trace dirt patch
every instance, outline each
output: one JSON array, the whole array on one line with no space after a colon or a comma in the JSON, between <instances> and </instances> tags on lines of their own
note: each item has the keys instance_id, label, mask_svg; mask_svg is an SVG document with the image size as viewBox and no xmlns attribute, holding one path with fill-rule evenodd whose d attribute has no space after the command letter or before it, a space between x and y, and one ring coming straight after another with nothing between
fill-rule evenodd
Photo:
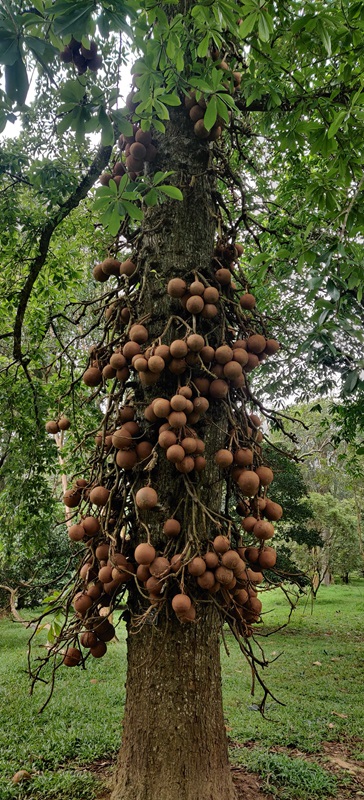
<instances>
[{"instance_id":1,"label":"dirt patch","mask_svg":"<svg viewBox=\"0 0 364 800\"><path fill-rule=\"evenodd\" d=\"M259 776L253 773L247 771L241 767L233 766L231 769L235 788L237 793L237 800L271 800L273 796L271 794L267 794L262 791Z\"/></svg>"}]
</instances>

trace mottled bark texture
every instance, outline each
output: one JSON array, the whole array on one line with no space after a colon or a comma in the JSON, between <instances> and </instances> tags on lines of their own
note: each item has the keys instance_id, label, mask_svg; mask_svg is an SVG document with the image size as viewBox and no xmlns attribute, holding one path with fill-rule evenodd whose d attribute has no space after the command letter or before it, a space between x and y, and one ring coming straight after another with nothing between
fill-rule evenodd
<instances>
[{"instance_id":1,"label":"mottled bark texture","mask_svg":"<svg viewBox=\"0 0 364 800\"><path fill-rule=\"evenodd\" d=\"M127 692L122 745L118 761L113 800L233 800L234 795L229 768L222 704L219 644L220 618L212 600L196 586L196 598L205 601L197 605L197 622L182 625L176 618L168 603L159 614L152 613L139 632L129 622ZM213 200L213 178L209 145L195 138L192 125L183 108L174 111L166 134L160 141L157 169L174 170L171 182L182 189L184 202L171 201L147 212L137 250L137 257L141 284L138 310L141 322L144 316L151 338L160 336L173 315L186 317L179 301L172 301L166 292L167 282L174 277L182 277L189 283L194 280L194 270L202 271L205 277L213 277L214 269L211 263L216 229L216 212ZM183 550L186 525L193 531L195 552L207 550L204 542L218 533L216 525L204 512L203 502L216 512L221 512L222 498L218 470L212 456L223 443L227 426L221 404L212 401L205 422L198 424L199 435L205 440L208 466L201 476L182 476L160 453L150 476L152 485L159 492L159 508L145 515L145 519L152 532L152 543L163 550L167 541L160 535L164 520L175 513L178 505L182 529L180 541L173 541L174 553ZM142 407L155 396L171 397L177 389L178 379L166 369L157 384L146 390L138 389L136 400ZM223 339L223 324L220 316L212 321L196 318L196 331L206 336L214 347ZM186 328L180 320L174 318L163 338L164 343L186 336ZM146 608L137 592L130 600L136 615ZM145 528L134 532L136 541L145 540ZM181 382L188 383L188 373Z\"/></svg>"}]
</instances>

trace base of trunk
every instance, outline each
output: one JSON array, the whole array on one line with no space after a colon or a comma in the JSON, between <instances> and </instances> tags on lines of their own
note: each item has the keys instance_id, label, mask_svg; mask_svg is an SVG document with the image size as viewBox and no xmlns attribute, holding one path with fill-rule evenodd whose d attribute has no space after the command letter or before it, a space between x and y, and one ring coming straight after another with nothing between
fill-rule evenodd
<instances>
[{"instance_id":1,"label":"base of trunk","mask_svg":"<svg viewBox=\"0 0 364 800\"><path fill-rule=\"evenodd\" d=\"M138 634L128 633L128 659L127 692L122 744L119 756L112 800L234 800L235 795L228 763L227 745L222 706L219 641L219 618L213 606L200 606L197 623L181 624L175 619L163 619L156 625L146 623Z\"/></svg>"}]
</instances>

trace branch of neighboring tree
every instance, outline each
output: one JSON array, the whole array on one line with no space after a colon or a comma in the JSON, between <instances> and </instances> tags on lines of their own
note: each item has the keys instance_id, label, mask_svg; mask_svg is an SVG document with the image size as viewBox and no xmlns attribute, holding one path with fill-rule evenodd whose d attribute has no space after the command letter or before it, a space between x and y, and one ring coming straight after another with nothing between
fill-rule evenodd
<instances>
[{"instance_id":1,"label":"branch of neighboring tree","mask_svg":"<svg viewBox=\"0 0 364 800\"><path fill-rule=\"evenodd\" d=\"M39 239L38 254L32 261L29 273L20 294L14 327L14 342L13 355L18 362L24 363L24 356L22 350L22 330L25 313L34 285L47 257L51 239L54 232L61 223L71 212L83 200L98 178L100 174L109 161L112 149L110 146L106 147L100 146L94 159L88 171L78 186L56 213L44 226Z\"/></svg>"},{"instance_id":2,"label":"branch of neighboring tree","mask_svg":"<svg viewBox=\"0 0 364 800\"><path fill-rule=\"evenodd\" d=\"M16 603L17 595L20 587L15 588L15 589L9 586L4 584L0 584L0 590L4 590L10 594L9 602L11 613L15 620L20 623L25 627L29 627L29 623L21 617L16 607Z\"/></svg>"}]
</instances>

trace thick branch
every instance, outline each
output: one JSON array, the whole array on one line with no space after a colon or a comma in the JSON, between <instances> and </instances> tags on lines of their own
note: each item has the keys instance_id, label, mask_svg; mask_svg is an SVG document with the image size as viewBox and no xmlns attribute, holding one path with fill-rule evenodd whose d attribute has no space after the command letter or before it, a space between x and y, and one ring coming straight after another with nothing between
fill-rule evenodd
<instances>
[{"instance_id":1,"label":"thick branch","mask_svg":"<svg viewBox=\"0 0 364 800\"><path fill-rule=\"evenodd\" d=\"M21 292L14 327L14 344L13 355L18 362L23 362L22 343L22 327L27 306L35 282L46 260L52 235L60 224L81 201L86 197L88 192L94 184L110 158L112 148L100 146L94 159L88 171L76 189L53 217L45 224L40 237L38 255L33 259L28 276Z\"/></svg>"}]
</instances>

